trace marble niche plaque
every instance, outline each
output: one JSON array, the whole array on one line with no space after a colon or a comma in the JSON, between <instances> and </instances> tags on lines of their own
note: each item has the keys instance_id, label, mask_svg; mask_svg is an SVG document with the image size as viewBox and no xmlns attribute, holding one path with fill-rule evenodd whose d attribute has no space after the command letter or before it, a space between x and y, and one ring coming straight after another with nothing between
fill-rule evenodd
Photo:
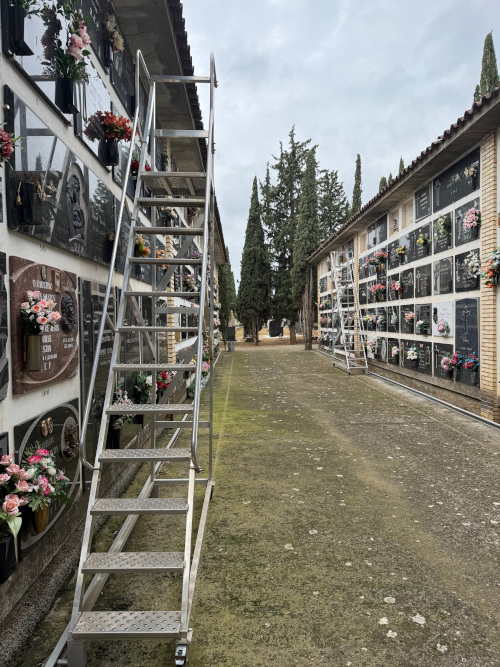
<instances>
[{"instance_id":1,"label":"marble niche plaque","mask_svg":"<svg viewBox=\"0 0 500 667\"><path fill-rule=\"evenodd\" d=\"M368 227L367 232L367 249L371 249L373 247L378 244L377 237L377 223L373 223Z\"/></svg>"},{"instance_id":2,"label":"marble niche plaque","mask_svg":"<svg viewBox=\"0 0 500 667\"><path fill-rule=\"evenodd\" d=\"M387 346L387 337L377 337L377 347L378 359L383 362L387 362L388 349Z\"/></svg>"},{"instance_id":3,"label":"marble niche plaque","mask_svg":"<svg viewBox=\"0 0 500 667\"><path fill-rule=\"evenodd\" d=\"M416 341L405 339L400 339L400 365L405 368L415 370L418 364L418 360L410 360L407 358L407 354L410 348L414 345L418 348L418 342Z\"/></svg>"},{"instance_id":4,"label":"marble niche plaque","mask_svg":"<svg viewBox=\"0 0 500 667\"><path fill-rule=\"evenodd\" d=\"M9 373L7 355L7 343L8 333L6 275L6 253L0 253L0 402L6 398L9 379ZM0 207L1 209L1 200Z\"/></svg>"},{"instance_id":5,"label":"marble niche plaque","mask_svg":"<svg viewBox=\"0 0 500 667\"><path fill-rule=\"evenodd\" d=\"M472 229L463 229L463 219L468 210L472 208L480 209L480 198L477 197L455 210L455 245L458 246L475 240L479 237L480 225Z\"/></svg>"},{"instance_id":6,"label":"marble niche plaque","mask_svg":"<svg viewBox=\"0 0 500 667\"><path fill-rule=\"evenodd\" d=\"M444 357L451 357L454 351L453 345L452 345L439 342L434 344L433 348L434 370L434 375L439 378L452 380L452 373L449 371L447 371L441 367L441 362Z\"/></svg>"},{"instance_id":7,"label":"marble niche plaque","mask_svg":"<svg viewBox=\"0 0 500 667\"><path fill-rule=\"evenodd\" d=\"M408 304L400 307L400 325L401 333L414 334L414 322L409 324L404 315L411 312L415 313L415 308L413 304Z\"/></svg>"},{"instance_id":8,"label":"marble niche plaque","mask_svg":"<svg viewBox=\"0 0 500 667\"><path fill-rule=\"evenodd\" d=\"M415 269L415 298L427 297L431 295L432 285L432 280L431 273L432 267L431 263L426 265L420 266Z\"/></svg>"},{"instance_id":9,"label":"marble niche plaque","mask_svg":"<svg viewBox=\"0 0 500 667\"><path fill-rule=\"evenodd\" d=\"M472 353L479 357L479 313L478 306L479 300L476 298L458 299L455 304L455 342L456 348L463 356L464 361ZM471 379L471 373L462 366L459 370L459 381L468 384L472 384Z\"/></svg>"},{"instance_id":10,"label":"marble niche plaque","mask_svg":"<svg viewBox=\"0 0 500 667\"><path fill-rule=\"evenodd\" d=\"M385 242L387 239L387 215L385 215L376 222L377 227L377 233L376 240L377 244Z\"/></svg>"},{"instance_id":11,"label":"marble niche plaque","mask_svg":"<svg viewBox=\"0 0 500 667\"><path fill-rule=\"evenodd\" d=\"M414 253L414 243L413 234L407 234L399 238L399 246L405 246L405 253L402 255L398 255L399 262L402 266L402 264L407 264L415 260L416 256Z\"/></svg>"},{"instance_id":12,"label":"marble niche plaque","mask_svg":"<svg viewBox=\"0 0 500 667\"><path fill-rule=\"evenodd\" d=\"M387 310L387 328L388 332L393 333L399 333L400 329L400 310L399 306L395 305L390 305Z\"/></svg>"},{"instance_id":13,"label":"marble niche plaque","mask_svg":"<svg viewBox=\"0 0 500 667\"><path fill-rule=\"evenodd\" d=\"M431 228L430 224L422 226L415 230L414 235L416 250L416 259L422 259L428 256L432 253L432 241ZM416 243L421 235L428 238L429 242L423 245Z\"/></svg>"},{"instance_id":14,"label":"marble niche plaque","mask_svg":"<svg viewBox=\"0 0 500 667\"><path fill-rule=\"evenodd\" d=\"M431 315L431 304L416 304L415 311L415 333L419 335L427 335L431 334L432 329L431 324L432 324ZM423 321L426 325L425 329L420 329L416 326L418 321Z\"/></svg>"},{"instance_id":15,"label":"marble niche plaque","mask_svg":"<svg viewBox=\"0 0 500 667\"><path fill-rule=\"evenodd\" d=\"M432 306L432 335L441 337L445 339L453 340L454 330L454 305L452 301L445 301L441 302L434 302ZM449 333L440 332L438 329L439 322L447 323L450 329Z\"/></svg>"},{"instance_id":16,"label":"marble niche plaque","mask_svg":"<svg viewBox=\"0 0 500 667\"><path fill-rule=\"evenodd\" d=\"M471 274L463 262L470 253L466 252L467 253L462 253L455 256L455 288L456 292L462 292L476 290L480 288L480 276L475 276ZM479 260L479 249L476 249L471 251Z\"/></svg>"},{"instance_id":17,"label":"marble niche plaque","mask_svg":"<svg viewBox=\"0 0 500 667\"><path fill-rule=\"evenodd\" d=\"M22 460L26 450L34 446L47 449L55 458L57 469L62 469L70 481L67 493L73 501L77 494L79 474L78 455L79 429L79 418L78 399L74 399L36 416L14 427L15 462L19 464ZM30 548L41 539L47 535L58 519L71 503L65 504L54 499L49 506L49 526L45 532L38 534L34 532L29 520L23 520L21 532L21 547L23 551Z\"/></svg>"},{"instance_id":18,"label":"marble niche plaque","mask_svg":"<svg viewBox=\"0 0 500 667\"><path fill-rule=\"evenodd\" d=\"M377 326L377 331L383 332L387 332L387 312L385 307L379 307L376 309L377 321L378 321Z\"/></svg>"},{"instance_id":19,"label":"marble niche plaque","mask_svg":"<svg viewBox=\"0 0 500 667\"><path fill-rule=\"evenodd\" d=\"M417 221L430 215L432 211L432 195L431 182L424 187L415 193L415 220Z\"/></svg>"},{"instance_id":20,"label":"marble niche plaque","mask_svg":"<svg viewBox=\"0 0 500 667\"><path fill-rule=\"evenodd\" d=\"M452 247L452 213L447 213L434 220L433 225L433 252L436 254L447 250Z\"/></svg>"},{"instance_id":21,"label":"marble niche plaque","mask_svg":"<svg viewBox=\"0 0 500 667\"><path fill-rule=\"evenodd\" d=\"M401 273L401 277L400 279L403 290L401 297L403 299L408 299L414 297L414 269L407 269Z\"/></svg>"},{"instance_id":22,"label":"marble niche plaque","mask_svg":"<svg viewBox=\"0 0 500 667\"><path fill-rule=\"evenodd\" d=\"M453 258L450 257L433 262L433 291L434 295L448 294L453 292Z\"/></svg>"},{"instance_id":23,"label":"marble niche plaque","mask_svg":"<svg viewBox=\"0 0 500 667\"><path fill-rule=\"evenodd\" d=\"M78 367L78 347L77 343L78 325L78 310L76 293L77 283L75 274L64 271L17 257L11 256L9 262L11 287L10 298L11 352L13 371L13 394L21 394L59 382L75 375ZM53 299L56 303L54 310L61 312L61 321L54 327L42 331L42 370L38 372L27 372L24 357L25 340L22 332L19 311L20 304L26 301L27 291L40 291L44 299Z\"/></svg>"}]
</instances>

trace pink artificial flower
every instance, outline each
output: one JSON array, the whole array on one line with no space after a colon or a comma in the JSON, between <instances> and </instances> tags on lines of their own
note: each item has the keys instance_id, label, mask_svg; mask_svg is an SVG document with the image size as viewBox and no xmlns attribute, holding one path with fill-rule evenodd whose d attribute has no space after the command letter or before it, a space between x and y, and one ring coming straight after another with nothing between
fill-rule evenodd
<instances>
[{"instance_id":1,"label":"pink artificial flower","mask_svg":"<svg viewBox=\"0 0 500 667\"><path fill-rule=\"evenodd\" d=\"M19 500L19 506L24 506L28 504L28 499L26 497L22 496ZM32 490L31 488L30 490Z\"/></svg>"},{"instance_id":2,"label":"pink artificial flower","mask_svg":"<svg viewBox=\"0 0 500 667\"><path fill-rule=\"evenodd\" d=\"M36 322L41 325L43 325L47 324L48 320L47 318L43 316L40 316L36 318Z\"/></svg>"},{"instance_id":3,"label":"pink artificial flower","mask_svg":"<svg viewBox=\"0 0 500 667\"><path fill-rule=\"evenodd\" d=\"M52 311L54 312L50 312L48 316L48 320L51 322L56 322L60 320L61 318L61 316L59 312L57 311Z\"/></svg>"},{"instance_id":4,"label":"pink artificial flower","mask_svg":"<svg viewBox=\"0 0 500 667\"><path fill-rule=\"evenodd\" d=\"M55 302L51 299L49 300L48 300L46 304L48 308L53 308L51 307L55 306Z\"/></svg>"},{"instance_id":5,"label":"pink artificial flower","mask_svg":"<svg viewBox=\"0 0 500 667\"><path fill-rule=\"evenodd\" d=\"M40 463L42 459L41 456L34 455L29 457L27 462L31 465L34 464Z\"/></svg>"},{"instance_id":6,"label":"pink artificial flower","mask_svg":"<svg viewBox=\"0 0 500 667\"><path fill-rule=\"evenodd\" d=\"M87 32L86 27L83 23L80 28L79 31L79 35L81 38L84 46L88 46L91 41L90 36Z\"/></svg>"},{"instance_id":7,"label":"pink artificial flower","mask_svg":"<svg viewBox=\"0 0 500 667\"><path fill-rule=\"evenodd\" d=\"M49 481L47 477L43 475L39 475L38 479L36 480L39 486L45 486L49 484Z\"/></svg>"},{"instance_id":8,"label":"pink artificial flower","mask_svg":"<svg viewBox=\"0 0 500 667\"><path fill-rule=\"evenodd\" d=\"M0 475L0 485L6 483L11 478L10 475L3 473L1 474Z\"/></svg>"},{"instance_id":9,"label":"pink artificial flower","mask_svg":"<svg viewBox=\"0 0 500 667\"><path fill-rule=\"evenodd\" d=\"M9 467L6 468L6 472L10 475L18 475L20 471L20 466L12 463Z\"/></svg>"},{"instance_id":10,"label":"pink artificial flower","mask_svg":"<svg viewBox=\"0 0 500 667\"><path fill-rule=\"evenodd\" d=\"M28 492L30 491L30 487L27 481L23 480L20 480L16 485L16 490L19 492L23 493Z\"/></svg>"},{"instance_id":11,"label":"pink artificial flower","mask_svg":"<svg viewBox=\"0 0 500 667\"><path fill-rule=\"evenodd\" d=\"M74 33L70 35L70 44L78 49L82 49L83 47L83 41L80 35Z\"/></svg>"},{"instance_id":12,"label":"pink artificial flower","mask_svg":"<svg viewBox=\"0 0 500 667\"><path fill-rule=\"evenodd\" d=\"M50 454L49 450L42 448L37 450L36 450L35 454L42 457L45 456L50 456Z\"/></svg>"},{"instance_id":13,"label":"pink artificial flower","mask_svg":"<svg viewBox=\"0 0 500 667\"><path fill-rule=\"evenodd\" d=\"M41 311L41 308L39 304L36 304L32 306L31 311L35 313L37 313Z\"/></svg>"},{"instance_id":14,"label":"pink artificial flower","mask_svg":"<svg viewBox=\"0 0 500 667\"><path fill-rule=\"evenodd\" d=\"M3 143L0 149L0 153L1 157L5 159L9 159L11 155L14 150L11 139L9 142Z\"/></svg>"},{"instance_id":15,"label":"pink artificial flower","mask_svg":"<svg viewBox=\"0 0 500 667\"><path fill-rule=\"evenodd\" d=\"M23 310L29 310L30 307L28 302L24 302L20 305L20 309Z\"/></svg>"},{"instance_id":16,"label":"pink artificial flower","mask_svg":"<svg viewBox=\"0 0 500 667\"><path fill-rule=\"evenodd\" d=\"M21 469L19 472L19 479L21 480L25 480L30 479L31 476L29 474L25 469Z\"/></svg>"},{"instance_id":17,"label":"pink artificial flower","mask_svg":"<svg viewBox=\"0 0 500 667\"><path fill-rule=\"evenodd\" d=\"M76 61L80 61L83 60L83 56L81 50L73 44L70 44L67 49L66 51L66 55L73 57Z\"/></svg>"},{"instance_id":18,"label":"pink artificial flower","mask_svg":"<svg viewBox=\"0 0 500 667\"><path fill-rule=\"evenodd\" d=\"M9 455L5 454L7 455L3 455L0 460L0 464L6 466L10 465L14 456L13 454Z\"/></svg>"},{"instance_id":19,"label":"pink artificial flower","mask_svg":"<svg viewBox=\"0 0 500 667\"><path fill-rule=\"evenodd\" d=\"M69 478L67 478L62 470L59 470L57 477L57 480L60 480L69 481Z\"/></svg>"},{"instance_id":20,"label":"pink artificial flower","mask_svg":"<svg viewBox=\"0 0 500 667\"><path fill-rule=\"evenodd\" d=\"M6 514L10 516L18 514L19 503L20 499L16 494L9 494L5 497L4 502L2 505L2 509Z\"/></svg>"},{"instance_id":21,"label":"pink artificial flower","mask_svg":"<svg viewBox=\"0 0 500 667\"><path fill-rule=\"evenodd\" d=\"M40 291L33 291L32 294L32 298L36 300L40 298Z\"/></svg>"},{"instance_id":22,"label":"pink artificial flower","mask_svg":"<svg viewBox=\"0 0 500 667\"><path fill-rule=\"evenodd\" d=\"M39 304L42 308L46 308L47 306L47 302L45 300L41 300L40 299Z\"/></svg>"},{"instance_id":23,"label":"pink artificial flower","mask_svg":"<svg viewBox=\"0 0 500 667\"><path fill-rule=\"evenodd\" d=\"M50 495L51 491L51 489L49 485L48 484L44 487L43 491L43 495L46 496Z\"/></svg>"}]
</instances>

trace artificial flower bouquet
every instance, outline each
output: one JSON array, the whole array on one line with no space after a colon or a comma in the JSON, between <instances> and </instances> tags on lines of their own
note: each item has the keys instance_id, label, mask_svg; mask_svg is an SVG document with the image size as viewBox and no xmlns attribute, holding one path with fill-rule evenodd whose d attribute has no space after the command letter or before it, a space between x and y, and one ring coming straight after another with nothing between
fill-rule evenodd
<instances>
[{"instance_id":1,"label":"artificial flower bouquet","mask_svg":"<svg viewBox=\"0 0 500 667\"><path fill-rule=\"evenodd\" d=\"M2 129L0 129L0 164L3 163L8 162L14 150L14 147L20 143L21 137L16 137L12 134L10 134Z\"/></svg>"},{"instance_id":2,"label":"artificial flower bouquet","mask_svg":"<svg viewBox=\"0 0 500 667\"><path fill-rule=\"evenodd\" d=\"M149 256L151 251L147 241L144 238L142 234L135 234L134 255L136 256L146 258Z\"/></svg>"},{"instance_id":3,"label":"artificial flower bouquet","mask_svg":"<svg viewBox=\"0 0 500 667\"><path fill-rule=\"evenodd\" d=\"M123 116L117 116L108 111L98 111L89 118L84 134L92 141L99 141L105 139L119 141L130 142L132 137L132 129L129 119Z\"/></svg>"},{"instance_id":4,"label":"artificial flower bouquet","mask_svg":"<svg viewBox=\"0 0 500 667\"><path fill-rule=\"evenodd\" d=\"M470 251L465 258L463 262L463 266L470 277L477 278L481 277L481 263L479 253L476 251Z\"/></svg>"},{"instance_id":5,"label":"artificial flower bouquet","mask_svg":"<svg viewBox=\"0 0 500 667\"><path fill-rule=\"evenodd\" d=\"M418 320L416 323L416 328L420 331L422 332L427 331L428 325L428 323L424 320Z\"/></svg>"},{"instance_id":6,"label":"artificial flower bouquet","mask_svg":"<svg viewBox=\"0 0 500 667\"><path fill-rule=\"evenodd\" d=\"M412 361L417 361L419 357L417 346L413 345L407 350L406 358L407 356L407 360Z\"/></svg>"},{"instance_id":7,"label":"artificial flower bouquet","mask_svg":"<svg viewBox=\"0 0 500 667\"><path fill-rule=\"evenodd\" d=\"M34 446L26 451L23 460L22 468L24 472L24 476L17 485L20 492L26 494L27 504L33 511L50 504L53 500L68 502L68 497L66 491L69 481L62 470L57 470L54 456L46 449L38 448L38 441Z\"/></svg>"},{"instance_id":8,"label":"artificial flower bouquet","mask_svg":"<svg viewBox=\"0 0 500 667\"><path fill-rule=\"evenodd\" d=\"M477 228L481 223L481 210L474 208L470 208L465 214L462 225L464 230L467 230Z\"/></svg>"},{"instance_id":9,"label":"artificial flower bouquet","mask_svg":"<svg viewBox=\"0 0 500 667\"><path fill-rule=\"evenodd\" d=\"M404 317L407 324L412 325L414 322L415 315L413 311L409 311L404 313Z\"/></svg>"},{"instance_id":10,"label":"artificial flower bouquet","mask_svg":"<svg viewBox=\"0 0 500 667\"><path fill-rule=\"evenodd\" d=\"M398 294L403 292L403 287L400 281L398 280L394 280L392 281L391 282L391 290L397 292Z\"/></svg>"},{"instance_id":11,"label":"artificial flower bouquet","mask_svg":"<svg viewBox=\"0 0 500 667\"><path fill-rule=\"evenodd\" d=\"M373 295L377 296L381 296L385 295L386 288L383 284L377 283L371 287L371 291Z\"/></svg>"},{"instance_id":12,"label":"artificial flower bouquet","mask_svg":"<svg viewBox=\"0 0 500 667\"><path fill-rule=\"evenodd\" d=\"M464 368L472 372L477 371L477 370L479 366L479 360L475 353L471 353L465 360L463 363Z\"/></svg>"},{"instance_id":13,"label":"artificial flower bouquet","mask_svg":"<svg viewBox=\"0 0 500 667\"><path fill-rule=\"evenodd\" d=\"M451 222L448 216L440 216L434 224L434 232L437 239L445 238L451 234Z\"/></svg>"},{"instance_id":14,"label":"artificial flower bouquet","mask_svg":"<svg viewBox=\"0 0 500 667\"><path fill-rule=\"evenodd\" d=\"M391 356L393 359L399 356L399 348L397 345L393 345L391 349Z\"/></svg>"},{"instance_id":15,"label":"artificial flower bouquet","mask_svg":"<svg viewBox=\"0 0 500 667\"><path fill-rule=\"evenodd\" d=\"M438 321L437 325L437 329L439 333L443 335L447 335L449 334L451 330L448 322L442 319L443 320Z\"/></svg>"},{"instance_id":16,"label":"artificial flower bouquet","mask_svg":"<svg viewBox=\"0 0 500 667\"><path fill-rule=\"evenodd\" d=\"M469 167L465 168L464 173L465 178L471 179L477 177L478 170L477 167L477 163L473 164Z\"/></svg>"},{"instance_id":17,"label":"artificial flower bouquet","mask_svg":"<svg viewBox=\"0 0 500 667\"><path fill-rule=\"evenodd\" d=\"M128 397L128 392L123 390L119 389L115 391L112 405L121 407L126 406L133 405L133 401ZM110 426L114 429L122 429L125 423L126 422L130 423L133 419L133 415L132 414L128 415L110 415Z\"/></svg>"},{"instance_id":18,"label":"artificial flower bouquet","mask_svg":"<svg viewBox=\"0 0 500 667\"><path fill-rule=\"evenodd\" d=\"M496 250L489 254L486 263L485 269L482 274L482 278L487 288L493 288L497 284L500 271L500 245Z\"/></svg>"},{"instance_id":19,"label":"artificial flower bouquet","mask_svg":"<svg viewBox=\"0 0 500 667\"><path fill-rule=\"evenodd\" d=\"M416 241L417 245L419 245L423 247L429 244L430 244L430 239L428 235L423 233L420 233Z\"/></svg>"},{"instance_id":20,"label":"artificial flower bouquet","mask_svg":"<svg viewBox=\"0 0 500 667\"><path fill-rule=\"evenodd\" d=\"M46 30L41 39L41 43L44 48L44 60L41 64L45 66L45 73L54 79L61 78L67 78L77 81L88 81L89 76L86 67L86 59L91 53L86 47L92 42L86 28L87 21L82 12L74 7L74 0L68 0L51 6L45 4L41 13ZM63 29L62 19L66 22L66 41L64 45L60 37Z\"/></svg>"},{"instance_id":21,"label":"artificial flower bouquet","mask_svg":"<svg viewBox=\"0 0 500 667\"><path fill-rule=\"evenodd\" d=\"M21 327L24 334L31 335L39 335L42 331L58 326L61 316L59 312L54 310L56 303L51 299L47 300L43 299L40 291L27 291L27 301L20 304L21 320Z\"/></svg>"},{"instance_id":22,"label":"artificial flower bouquet","mask_svg":"<svg viewBox=\"0 0 500 667\"><path fill-rule=\"evenodd\" d=\"M400 245L402 246L398 246L395 251L398 256L403 256L406 252L406 246L404 245Z\"/></svg>"}]
</instances>

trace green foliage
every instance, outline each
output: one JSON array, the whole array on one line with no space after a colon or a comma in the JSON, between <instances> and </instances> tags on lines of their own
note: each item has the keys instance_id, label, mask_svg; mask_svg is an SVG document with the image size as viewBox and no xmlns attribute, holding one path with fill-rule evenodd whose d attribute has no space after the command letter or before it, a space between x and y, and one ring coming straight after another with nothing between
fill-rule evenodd
<instances>
[{"instance_id":1,"label":"green foliage","mask_svg":"<svg viewBox=\"0 0 500 667\"><path fill-rule=\"evenodd\" d=\"M393 181L392 171L389 175L387 182L389 186L390 185L394 182Z\"/></svg>"},{"instance_id":2,"label":"green foliage","mask_svg":"<svg viewBox=\"0 0 500 667\"><path fill-rule=\"evenodd\" d=\"M338 176L338 171L322 169L318 181L318 213L320 233L320 242L324 241L342 227L347 218L348 202L345 193L343 185Z\"/></svg>"},{"instance_id":3,"label":"green foliage","mask_svg":"<svg viewBox=\"0 0 500 667\"><path fill-rule=\"evenodd\" d=\"M152 386L152 376L144 373L139 373L136 378L135 393L136 399L138 403L144 404L149 402Z\"/></svg>"},{"instance_id":4,"label":"green foliage","mask_svg":"<svg viewBox=\"0 0 500 667\"><path fill-rule=\"evenodd\" d=\"M226 247L226 252L228 256L228 262L218 267L219 289L219 297L220 305L219 316L221 324L222 333L224 342L226 341L226 331L230 321L231 313L235 311L236 305L236 298L234 277L229 259L229 252Z\"/></svg>"},{"instance_id":5,"label":"green foliage","mask_svg":"<svg viewBox=\"0 0 500 667\"><path fill-rule=\"evenodd\" d=\"M403 158L401 155L399 165L399 169L398 173L401 174L404 172L405 167Z\"/></svg>"},{"instance_id":6,"label":"green foliage","mask_svg":"<svg viewBox=\"0 0 500 667\"><path fill-rule=\"evenodd\" d=\"M304 174L302 192L300 200L300 212L294 242L293 253L292 284L292 295L297 305L301 304L302 298L306 285L307 272L313 269L307 258L316 250L320 242L320 232L318 216L318 197L316 175L317 164L314 149L310 149L306 161L306 168Z\"/></svg>"},{"instance_id":7,"label":"green foliage","mask_svg":"<svg viewBox=\"0 0 500 667\"><path fill-rule=\"evenodd\" d=\"M480 102L481 100L481 93L479 84L477 84L475 89L473 98L473 102Z\"/></svg>"},{"instance_id":8,"label":"green foliage","mask_svg":"<svg viewBox=\"0 0 500 667\"><path fill-rule=\"evenodd\" d=\"M241 264L241 276L237 304L238 315L245 328L254 334L257 342L258 332L262 325L269 315L271 290L271 271L268 252L265 242L264 232L261 221L257 182L257 178L254 178L250 207Z\"/></svg>"},{"instance_id":9,"label":"green foliage","mask_svg":"<svg viewBox=\"0 0 500 667\"><path fill-rule=\"evenodd\" d=\"M358 212L362 206L362 189L361 185L362 181L361 176L361 159L360 154L357 154L356 163L354 184L352 200L352 204L350 212L351 216Z\"/></svg>"},{"instance_id":10,"label":"green foliage","mask_svg":"<svg viewBox=\"0 0 500 667\"><path fill-rule=\"evenodd\" d=\"M387 187L387 180L385 176L384 176L380 179L379 188L379 192L380 192Z\"/></svg>"},{"instance_id":11,"label":"green foliage","mask_svg":"<svg viewBox=\"0 0 500 667\"><path fill-rule=\"evenodd\" d=\"M481 76L480 81L480 93L482 97L490 93L498 86L500 82L498 73L496 57L492 34L492 31L486 35L483 51Z\"/></svg>"}]
</instances>

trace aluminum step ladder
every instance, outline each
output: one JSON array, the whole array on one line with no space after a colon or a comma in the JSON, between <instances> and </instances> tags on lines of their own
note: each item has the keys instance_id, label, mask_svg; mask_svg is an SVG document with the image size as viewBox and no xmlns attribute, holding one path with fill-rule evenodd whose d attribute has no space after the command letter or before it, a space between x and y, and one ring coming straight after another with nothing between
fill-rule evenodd
<instances>
[{"instance_id":1,"label":"aluminum step ladder","mask_svg":"<svg viewBox=\"0 0 500 667\"><path fill-rule=\"evenodd\" d=\"M176 642L172 665L185 666L192 635L190 617L208 507L213 490L212 467L212 415L213 407L212 372L209 379L209 419L200 422L200 398L204 344L208 345L213 363L215 197L213 179L214 135L214 90L217 84L213 54L210 61L210 76L150 76L139 50L136 59L136 95L140 94L140 66L150 89L143 133L139 125L139 103L134 118L133 137L139 132L141 149L125 266L110 368L94 464L85 460L86 432L112 283L112 267L109 276L80 442L80 456L83 466L91 471L91 483L71 621L45 666L62 665L82 667L86 664L86 642L90 640L117 640L172 639ZM179 608L165 611L92 610L109 574L129 576L179 572L182 577L182 594ZM210 110L208 130L157 129L155 125L157 88L163 84L185 85L202 83L210 85ZM141 516L152 514L166 516L177 514L185 517L183 551L145 552L132 553L124 550L128 536ZM207 144L206 172L159 172L155 166L156 142L165 138L178 138ZM150 469L147 481L137 499L99 497L102 470L110 463L125 464L132 462L149 463ZM143 415L145 429L150 440L148 449L105 449L111 418L130 414ZM113 402L115 392L126 377L140 372L150 375L152 382L149 402L123 406ZM127 517L109 551L102 553L92 552L96 516L117 516ZM122 344L128 332L137 333L149 356L148 363L121 363ZM161 226L159 213L194 206L204 210L190 226ZM193 404L168 402L176 389L182 385L185 372L194 372L195 390ZM175 365L162 362L166 342L175 347L175 334L192 334ZM201 477L197 454L199 428L209 429L208 475ZM156 238L160 235L180 237L180 246L175 257L156 257ZM204 500L195 543L192 549L195 484L205 486ZM131 285L135 267L150 266L152 279L150 288L135 291ZM162 397L156 395L156 375L157 371L177 371L176 376ZM122 220L126 206L126 189L124 185L110 267L115 266ZM182 268L199 265L201 276L199 288L185 283ZM136 233L150 239L150 256L134 257ZM186 467L180 477L164 478L165 464L176 462ZM176 429L167 446L158 447L158 431L163 428ZM158 490L164 484L183 491L174 498L158 498ZM188 428L191 432L190 448L174 447L177 437ZM175 326L174 318L178 315L197 318L197 326ZM149 296L151 303L151 320L144 319L140 300ZM144 206L151 207L151 226L145 226L138 213ZM195 237L202 238L201 257L193 258L192 243ZM128 183L132 157L131 148L123 183ZM84 578L93 574L92 582L85 588ZM151 171L147 170L148 148L151 156ZM182 420L168 421L176 415L182 416ZM161 608L161 599L151 603ZM196 353L196 364L189 363Z\"/></svg>"},{"instance_id":2,"label":"aluminum step ladder","mask_svg":"<svg viewBox=\"0 0 500 667\"><path fill-rule=\"evenodd\" d=\"M331 278L332 319L332 350L333 366L345 371L349 374L356 373L368 373L368 367L366 353L366 336L359 306L358 296L353 276L353 254L338 251L330 252Z\"/></svg>"}]
</instances>

